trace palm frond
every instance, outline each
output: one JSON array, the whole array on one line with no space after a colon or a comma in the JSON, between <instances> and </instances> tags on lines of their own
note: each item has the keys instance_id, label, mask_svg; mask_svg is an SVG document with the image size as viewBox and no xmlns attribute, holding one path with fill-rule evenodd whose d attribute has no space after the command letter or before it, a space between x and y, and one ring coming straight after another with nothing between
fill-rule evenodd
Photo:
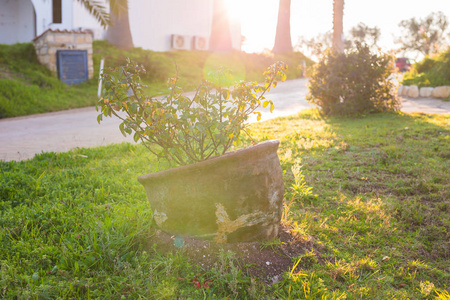
<instances>
[{"instance_id":1,"label":"palm frond","mask_svg":"<svg viewBox=\"0 0 450 300\"><path fill-rule=\"evenodd\" d=\"M106 8L100 1L92 0L76 0L80 3L89 11L89 13L93 15L101 25L102 27L106 28L110 23L110 16Z\"/></svg>"}]
</instances>

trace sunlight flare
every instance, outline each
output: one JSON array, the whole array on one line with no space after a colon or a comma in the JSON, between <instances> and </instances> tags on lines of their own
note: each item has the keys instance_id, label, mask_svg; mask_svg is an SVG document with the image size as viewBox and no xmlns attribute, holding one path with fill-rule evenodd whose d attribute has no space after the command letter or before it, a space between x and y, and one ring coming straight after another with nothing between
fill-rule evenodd
<instances>
[{"instance_id":1,"label":"sunlight flare","mask_svg":"<svg viewBox=\"0 0 450 300\"><path fill-rule=\"evenodd\" d=\"M229 14L231 20L235 20L241 22L241 31L242 35L245 39L242 46L242 50L248 52L261 52L270 46L267 45L273 45L277 21L278 11L278 1L268 0L225 0Z\"/></svg>"}]
</instances>

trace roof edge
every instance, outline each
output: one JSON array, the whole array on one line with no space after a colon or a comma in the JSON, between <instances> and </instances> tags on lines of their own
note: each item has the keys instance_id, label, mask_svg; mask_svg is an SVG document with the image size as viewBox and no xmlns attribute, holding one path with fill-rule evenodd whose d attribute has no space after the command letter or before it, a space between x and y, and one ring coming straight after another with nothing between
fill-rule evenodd
<instances>
[{"instance_id":1,"label":"roof edge","mask_svg":"<svg viewBox=\"0 0 450 300\"><path fill-rule=\"evenodd\" d=\"M32 42L36 41L48 32L57 33L68 33L85 34L93 34L92 31L86 30L71 30L63 29L65 30L55 29L48 29L36 37L32 39Z\"/></svg>"}]
</instances>

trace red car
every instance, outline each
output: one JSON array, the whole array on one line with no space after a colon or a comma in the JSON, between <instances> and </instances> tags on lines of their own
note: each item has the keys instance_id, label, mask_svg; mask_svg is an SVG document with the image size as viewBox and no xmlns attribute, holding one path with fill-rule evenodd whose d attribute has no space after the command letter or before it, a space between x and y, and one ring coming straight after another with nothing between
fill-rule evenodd
<instances>
[{"instance_id":1,"label":"red car","mask_svg":"<svg viewBox=\"0 0 450 300\"><path fill-rule=\"evenodd\" d=\"M397 58L395 62L396 63L396 67L399 72L403 72L408 71L411 67L412 62L409 58L401 57L402 58Z\"/></svg>"}]
</instances>

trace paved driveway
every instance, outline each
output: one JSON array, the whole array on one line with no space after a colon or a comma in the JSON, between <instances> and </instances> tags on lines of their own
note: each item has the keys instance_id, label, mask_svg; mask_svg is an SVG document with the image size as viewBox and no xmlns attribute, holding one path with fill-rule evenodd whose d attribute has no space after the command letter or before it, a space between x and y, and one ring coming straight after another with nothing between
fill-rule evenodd
<instances>
[{"instance_id":1,"label":"paved driveway","mask_svg":"<svg viewBox=\"0 0 450 300\"><path fill-rule=\"evenodd\" d=\"M5 119L0 119L0 160L8 161L13 160L22 160L32 158L36 153L47 152L63 152L78 147L93 147L126 141L133 142L131 137L123 137L118 128L119 120L115 118L107 118L99 125L96 120L98 113L93 106L79 109L21 117ZM266 120L271 118L293 114L313 106L305 100L307 90L305 86L307 79L296 79L281 83L269 93L268 98L274 101L275 109L273 113L263 113L262 119ZM431 99L402 99L402 111L409 112L440 113L450 113L450 102Z\"/></svg>"}]
</instances>

